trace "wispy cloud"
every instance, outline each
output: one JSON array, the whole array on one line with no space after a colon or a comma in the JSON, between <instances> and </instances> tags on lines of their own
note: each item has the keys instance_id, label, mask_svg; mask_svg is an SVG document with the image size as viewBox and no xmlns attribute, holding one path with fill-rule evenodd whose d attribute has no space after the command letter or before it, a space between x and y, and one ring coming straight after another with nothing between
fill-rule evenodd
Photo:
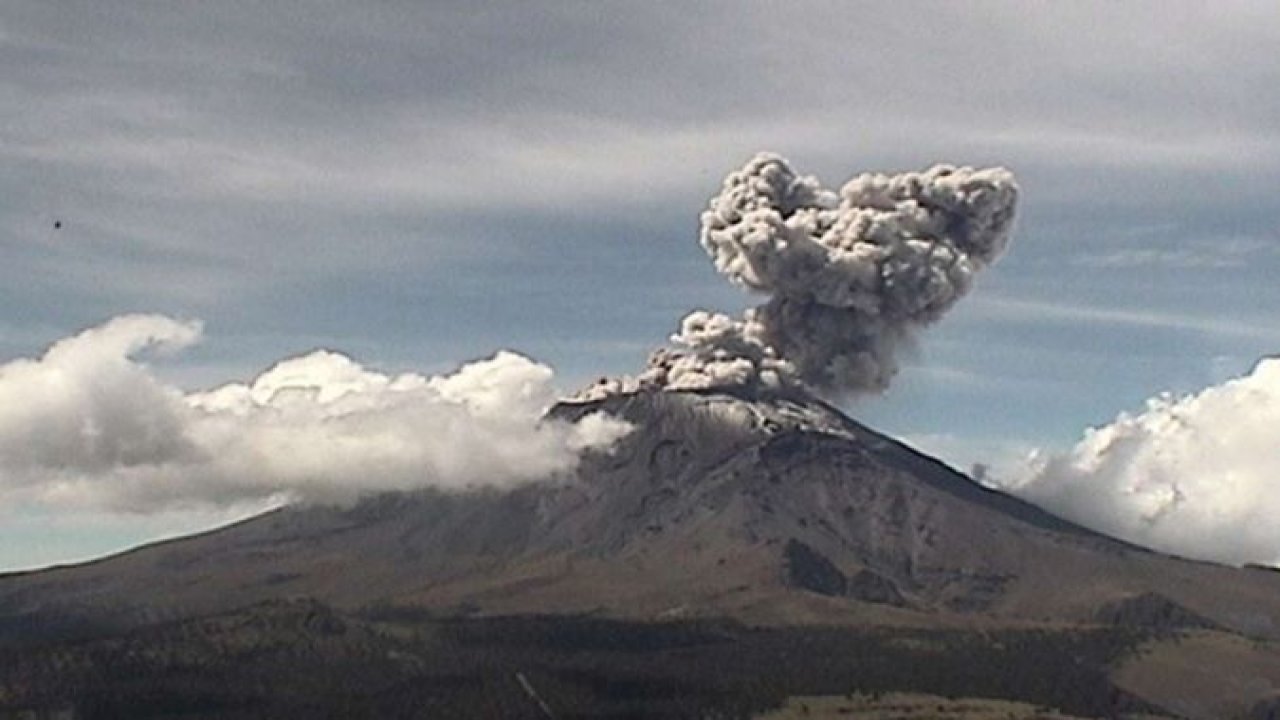
<instances>
[{"instance_id":1,"label":"wispy cloud","mask_svg":"<svg viewBox=\"0 0 1280 720\"><path fill-rule=\"evenodd\" d=\"M1246 339L1267 343L1280 343L1280 324L1271 318L1259 318L1256 323L1236 318L1227 319L1220 316L1199 316L1132 308L1119 308L1008 297L988 293L975 295L971 310L976 315L1003 320L1036 323L1069 324L1094 324L1151 328Z\"/></svg>"}]
</instances>

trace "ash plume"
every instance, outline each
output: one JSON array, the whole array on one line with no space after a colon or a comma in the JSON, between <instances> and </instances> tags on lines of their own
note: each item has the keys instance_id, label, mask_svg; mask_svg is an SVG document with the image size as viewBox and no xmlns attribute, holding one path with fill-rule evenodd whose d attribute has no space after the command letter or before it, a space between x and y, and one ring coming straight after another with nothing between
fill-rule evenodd
<instances>
[{"instance_id":1,"label":"ash plume","mask_svg":"<svg viewBox=\"0 0 1280 720\"><path fill-rule=\"evenodd\" d=\"M674 346L656 351L642 374L633 381L605 381L596 391L607 392L635 384L677 389L736 387L757 391L799 386L834 396L883 391L898 371L898 353L920 328L938 320L971 288L976 274L998 258L1008 244L1018 192L1012 174L1003 168L977 169L944 165L896 175L864 174L852 178L837 192L824 188L814 177L798 175L782 156L762 152L728 177L701 217L700 241L720 273L747 290L769 295L769 299L737 319L718 312L696 311L687 316L672 339Z\"/></svg>"},{"instance_id":2,"label":"ash plume","mask_svg":"<svg viewBox=\"0 0 1280 720\"><path fill-rule=\"evenodd\" d=\"M507 487L571 473L583 452L607 449L630 429L624 422L596 413L571 424L544 415L555 400L552 369L506 351L441 376L379 374L338 353L320 351L284 360L256 378L203 392L188 392L165 382L138 358L154 350L178 351L200 339L201 327L158 315L122 316L57 343L42 357L0 363L0 501L54 507L102 507L133 512L199 506L225 507L275 498L309 502L345 502L367 493L422 488ZM739 318L701 310L685 317L671 347L658 350L639 377L597 384L584 397L642 386L672 389L733 388L755 393L796 389L837 395L882 390L897 371L897 353L919 328L938 319L971 287L975 273L998 257L1007 243L1018 190L1007 170L938 166L919 173L859 175L835 192L796 172L778 155L761 154L729 176L702 216L701 244L730 281L769 298Z\"/></svg>"}]
</instances>

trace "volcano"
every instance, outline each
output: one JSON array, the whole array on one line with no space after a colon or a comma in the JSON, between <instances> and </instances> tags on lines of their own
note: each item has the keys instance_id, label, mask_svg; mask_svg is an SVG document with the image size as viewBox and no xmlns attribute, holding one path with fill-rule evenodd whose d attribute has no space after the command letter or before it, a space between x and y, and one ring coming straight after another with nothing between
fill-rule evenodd
<instances>
[{"instance_id":1,"label":"volcano","mask_svg":"<svg viewBox=\"0 0 1280 720\"><path fill-rule=\"evenodd\" d=\"M974 632L1111 628L1144 639L1196 636L1223 653L1222 643L1247 642L1263 666L1279 658L1271 644L1280 638L1280 573L1260 568L1233 568L1171 557L1100 535L987 487L811 398L787 394L761 399L725 392L642 390L554 406L551 416L571 421L598 411L624 419L635 428L611 449L586 455L574 473L507 491L421 492L373 497L349 508L287 507L205 534L150 545L96 562L0 577L0 647L36 648L98 642L235 613L281 612L279 603L334 618L427 617L440 621L562 617L633 624L735 623L735 627ZM1129 681L1135 696L1166 701L1171 675L1142 668ZM1258 670L1247 701L1262 702L1280 690L1280 679ZM1185 701L1178 714L1208 717L1225 707L1203 693Z\"/></svg>"}]
</instances>

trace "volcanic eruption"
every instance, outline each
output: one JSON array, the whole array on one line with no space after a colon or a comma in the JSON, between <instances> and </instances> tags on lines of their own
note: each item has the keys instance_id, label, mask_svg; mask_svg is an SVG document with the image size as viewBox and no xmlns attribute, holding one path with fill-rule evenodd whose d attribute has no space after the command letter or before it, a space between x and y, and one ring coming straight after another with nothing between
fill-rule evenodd
<instances>
[{"instance_id":1,"label":"volcanic eruption","mask_svg":"<svg viewBox=\"0 0 1280 720\"><path fill-rule=\"evenodd\" d=\"M921 328L939 319L971 289L976 274L999 257L1008 244L1019 191L1011 173L1002 168L980 169L938 165L921 172L857 175L836 192L823 187L815 177L798 175L781 155L762 152L728 177L701 217L700 241L720 273L747 290L769 296L737 320L719 312L696 311L685 317L671 347L655 351L646 369L635 380L605 381L596 391L608 392L646 385L672 389L738 388L764 392L800 387L833 396L883 391L898 371L898 350Z\"/></svg>"},{"instance_id":2,"label":"volcanic eruption","mask_svg":"<svg viewBox=\"0 0 1280 720\"><path fill-rule=\"evenodd\" d=\"M324 443L362 451L362 487L375 490L346 505L296 504L212 532L149 546L93 563L0 577L0 649L16 648L31 661L0 661L0 698L42 709L55 701L105 698L125 708L147 707L160 691L171 702L240 703L245 715L280 705L279 683L296 682L295 661L327 678L379 668L367 677L317 691L344 707L372 707L420 694L423 701L397 717L419 717L444 696L463 709L459 717L510 717L527 703L536 670L541 707L635 702L653 682L669 683L642 703L690 703L675 714L615 716L710 717L763 686L778 694L909 687L956 695L996 677L995 695L1070 704L1094 715L1155 708L1120 686L1109 673L1137 641L1195 631L1218 643L1258 643L1244 650L1252 683L1280 657L1266 644L1280 640L1280 573L1189 562L1114 540L987 487L845 416L828 402L887 388L904 345L953 306L1008 245L1018 192L1008 171L937 166L919 173L858 175L834 193L772 154L761 154L729 176L702 216L701 243L722 275L767 299L738 317L696 310L636 377L607 379L543 411L550 370L505 353L446 377L384 376L323 352L280 364L253 382L185 396L161 387L116 352L110 367L156 398L172 436L224 451L194 454L225 487L272 487L270 463L259 482L245 458L263 457L294 467L271 451ZM97 356L99 345L83 338L11 374L97 379L79 360ZM278 685L214 684L192 692L191 677L231 671L274 652L265 672ZM334 497L342 472L299 479L299 496ZM830 659L875 648L865 674ZM1006 668L994 674L972 664L975 648ZM689 682L690 667L724 672L701 685ZM520 439L524 453L491 452L504 437ZM904 680L884 674L890 655L905 668ZM516 704L476 712L492 694ZM173 326L154 318L132 321L151 332ZM35 407L52 428L66 417ZM1011 632L1009 645L989 634L995 627ZM841 631L873 627L849 643ZM943 667L934 685L920 669ZM113 346L138 344L127 332ZM301 435L288 419L305 419Z\"/></svg>"}]
</instances>

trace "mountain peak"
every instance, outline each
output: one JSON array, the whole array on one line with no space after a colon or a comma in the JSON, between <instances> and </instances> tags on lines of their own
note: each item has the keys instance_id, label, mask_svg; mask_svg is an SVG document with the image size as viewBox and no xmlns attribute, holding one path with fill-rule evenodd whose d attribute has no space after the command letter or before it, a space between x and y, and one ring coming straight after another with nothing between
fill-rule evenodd
<instances>
[{"instance_id":1,"label":"mountain peak","mask_svg":"<svg viewBox=\"0 0 1280 720\"><path fill-rule=\"evenodd\" d=\"M592 399L562 401L550 410L549 417L575 421L591 413L601 412L624 420L648 433L673 434L690 433L711 447L770 436L789 431L823 434L853 439L858 435L858 426L834 408L812 397L797 392L754 395L729 389L675 391L655 388L643 388Z\"/></svg>"},{"instance_id":2,"label":"mountain peak","mask_svg":"<svg viewBox=\"0 0 1280 720\"><path fill-rule=\"evenodd\" d=\"M1269 573L1250 573L1162 556L1085 530L1010 496L986 488L948 467L858 423L823 402L800 395L750 396L734 392L644 389L565 403L552 407L550 417L571 421L596 412L622 418L634 428L609 450L586 453L573 474L508 490L430 491L372 498L352 508L293 507L200 536L164 543L86 565L0 579L0 610L60 616L87 613L116 622L212 612L280 597L314 597L343 609L409 607L447 614L591 613L619 617L727 616L760 623L915 623L1056 620L1093 623L1101 610L1146 592L1225 627L1280 637L1280 579Z\"/></svg>"}]
</instances>

